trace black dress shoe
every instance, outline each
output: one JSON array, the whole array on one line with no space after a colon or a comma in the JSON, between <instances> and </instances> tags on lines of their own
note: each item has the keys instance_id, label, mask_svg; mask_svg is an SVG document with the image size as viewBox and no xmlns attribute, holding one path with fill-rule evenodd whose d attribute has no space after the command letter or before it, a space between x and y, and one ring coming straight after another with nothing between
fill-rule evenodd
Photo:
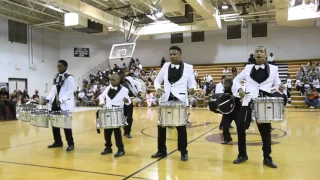
<instances>
[{"instance_id":1,"label":"black dress shoe","mask_svg":"<svg viewBox=\"0 0 320 180\"><path fill-rule=\"evenodd\" d=\"M130 134L126 134L125 136L130 139L131 137L132 139L132 135Z\"/></svg>"},{"instance_id":2,"label":"black dress shoe","mask_svg":"<svg viewBox=\"0 0 320 180\"><path fill-rule=\"evenodd\" d=\"M63 147L63 144L57 143L53 143L53 144L48 146L48 148L56 148Z\"/></svg>"},{"instance_id":3,"label":"black dress shoe","mask_svg":"<svg viewBox=\"0 0 320 180\"><path fill-rule=\"evenodd\" d=\"M125 155L125 151L123 150L119 151L113 156L115 157L119 157Z\"/></svg>"},{"instance_id":4,"label":"black dress shoe","mask_svg":"<svg viewBox=\"0 0 320 180\"><path fill-rule=\"evenodd\" d=\"M66 151L70 151L74 150L74 145L68 145L68 146L66 150Z\"/></svg>"},{"instance_id":5,"label":"black dress shoe","mask_svg":"<svg viewBox=\"0 0 320 180\"><path fill-rule=\"evenodd\" d=\"M265 158L263 161L264 164L272 168L277 168L277 165L273 162L272 158Z\"/></svg>"},{"instance_id":6,"label":"black dress shoe","mask_svg":"<svg viewBox=\"0 0 320 180\"><path fill-rule=\"evenodd\" d=\"M183 161L187 161L188 159L188 153L181 153L181 160Z\"/></svg>"},{"instance_id":7,"label":"black dress shoe","mask_svg":"<svg viewBox=\"0 0 320 180\"><path fill-rule=\"evenodd\" d=\"M166 157L167 156L167 152L166 151L162 152L163 151L158 151L158 152L152 155L151 157L154 158Z\"/></svg>"},{"instance_id":8,"label":"black dress shoe","mask_svg":"<svg viewBox=\"0 0 320 180\"><path fill-rule=\"evenodd\" d=\"M222 141L221 144L228 144L228 143L232 142L232 138L230 138L230 139Z\"/></svg>"},{"instance_id":9,"label":"black dress shoe","mask_svg":"<svg viewBox=\"0 0 320 180\"><path fill-rule=\"evenodd\" d=\"M239 164L244 162L248 160L248 156L238 156L238 158L232 162L234 163L232 164Z\"/></svg>"},{"instance_id":10,"label":"black dress shoe","mask_svg":"<svg viewBox=\"0 0 320 180\"><path fill-rule=\"evenodd\" d=\"M112 153L112 149L110 148L105 148L103 152L101 152L101 155L111 154Z\"/></svg>"}]
</instances>

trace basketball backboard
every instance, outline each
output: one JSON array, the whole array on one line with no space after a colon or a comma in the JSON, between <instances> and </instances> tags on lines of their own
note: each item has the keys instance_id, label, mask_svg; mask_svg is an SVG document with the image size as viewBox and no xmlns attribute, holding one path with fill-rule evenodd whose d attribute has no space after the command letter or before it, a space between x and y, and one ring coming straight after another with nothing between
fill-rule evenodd
<instances>
[{"instance_id":1,"label":"basketball backboard","mask_svg":"<svg viewBox=\"0 0 320 180\"><path fill-rule=\"evenodd\" d=\"M131 58L133 55L135 49L136 43L127 43L123 44L113 44L109 58L110 59L114 59L127 58Z\"/></svg>"}]
</instances>

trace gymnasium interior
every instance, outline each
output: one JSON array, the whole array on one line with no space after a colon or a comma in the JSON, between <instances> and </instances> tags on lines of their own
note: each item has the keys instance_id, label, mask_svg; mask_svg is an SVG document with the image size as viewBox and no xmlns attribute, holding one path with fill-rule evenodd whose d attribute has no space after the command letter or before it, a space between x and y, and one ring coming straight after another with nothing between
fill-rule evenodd
<instances>
[{"instance_id":1,"label":"gymnasium interior","mask_svg":"<svg viewBox=\"0 0 320 180\"><path fill-rule=\"evenodd\" d=\"M71 180L103 179L194 180L198 179L207 180L218 179L225 180L250 179L295 180L315 180L319 179L320 123L320 103L318 94L320 90L320 0L0 0L0 90L10 95L4 99L1 95L0 128L0 180L58 179ZM211 111L210 102L223 78L235 78L248 66L255 64L255 52L257 47L264 47L267 63L278 68L279 77L287 102L283 107L283 114L281 122L272 123L271 139L272 149L272 158L278 166L275 170L263 164L262 140L256 124L252 123L246 131L246 143L249 160L241 164L232 163L238 154L237 124L233 121L229 130L233 140L226 144L220 144L223 140L222 114ZM167 156L159 158L150 158L157 150L158 126L161 103L154 82L165 64L170 62L170 49L173 45L181 48L181 61L193 66L195 86L195 93L188 96L188 105L185 109L191 122L187 125L188 161L181 161L176 128L167 128L166 136ZM103 132L98 131L96 112L100 109L99 97L110 84L110 77L122 70L128 75L135 78L142 86L142 97L131 99L134 107L131 137L121 134L125 150L125 156L100 155L105 146ZM26 120L28 106L43 107L42 103L51 93L57 73L57 62L61 59L68 63L67 70L74 78L72 119L71 123L74 141L74 150L66 151L67 144L62 128L61 134L64 144L62 148L47 148L53 141L51 126L39 127ZM112 136L113 151L117 150L115 140ZM241 85L247 86L244 80ZM312 95L308 93L310 88Z\"/></svg>"}]
</instances>

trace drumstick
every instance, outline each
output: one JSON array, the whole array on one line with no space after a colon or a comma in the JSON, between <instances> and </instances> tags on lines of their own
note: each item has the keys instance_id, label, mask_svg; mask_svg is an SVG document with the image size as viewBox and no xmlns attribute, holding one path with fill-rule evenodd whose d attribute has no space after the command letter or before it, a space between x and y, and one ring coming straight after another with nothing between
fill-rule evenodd
<instances>
[{"instance_id":1,"label":"drumstick","mask_svg":"<svg viewBox=\"0 0 320 180\"><path fill-rule=\"evenodd\" d=\"M230 99L218 105L219 106L221 106L225 104L230 101Z\"/></svg>"}]
</instances>

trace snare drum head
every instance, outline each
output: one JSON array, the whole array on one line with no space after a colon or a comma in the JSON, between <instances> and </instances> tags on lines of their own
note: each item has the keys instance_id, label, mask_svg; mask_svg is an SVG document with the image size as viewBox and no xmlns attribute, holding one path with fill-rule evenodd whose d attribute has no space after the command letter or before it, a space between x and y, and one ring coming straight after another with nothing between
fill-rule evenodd
<instances>
[{"instance_id":1,"label":"snare drum head","mask_svg":"<svg viewBox=\"0 0 320 180\"><path fill-rule=\"evenodd\" d=\"M233 110L235 105L235 101L230 94L224 93L220 93L218 94L213 94L210 99L209 104L210 111L212 111L216 113L229 113Z\"/></svg>"}]
</instances>

